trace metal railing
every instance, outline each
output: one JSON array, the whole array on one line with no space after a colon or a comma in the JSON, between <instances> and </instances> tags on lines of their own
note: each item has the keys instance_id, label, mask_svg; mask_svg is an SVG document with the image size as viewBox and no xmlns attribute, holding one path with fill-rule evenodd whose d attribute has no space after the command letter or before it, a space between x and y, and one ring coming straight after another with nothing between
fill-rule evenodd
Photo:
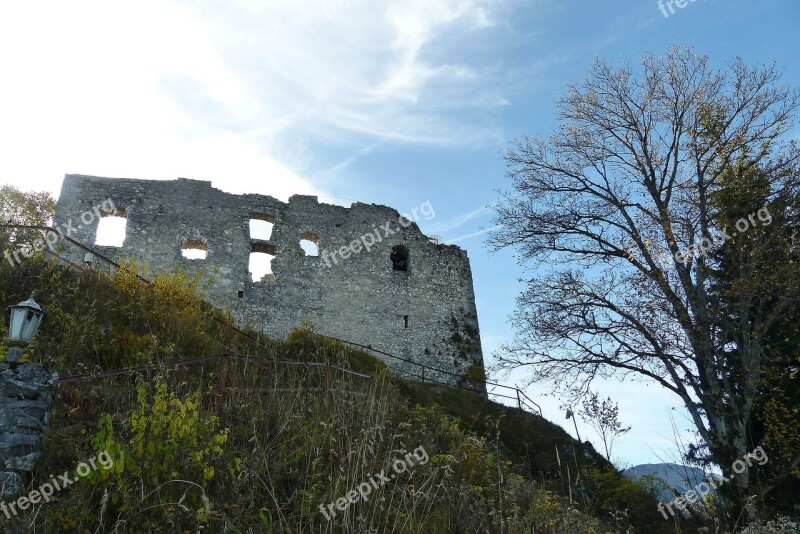
<instances>
[{"instance_id":1,"label":"metal railing","mask_svg":"<svg viewBox=\"0 0 800 534\"><path fill-rule=\"evenodd\" d=\"M321 334L315 334L327 339L340 342L362 351L372 353L387 364L389 368L398 373L414 379L418 379L422 383L430 383L516 401L517 407L521 410L532 412L542 416L541 407L517 387L509 386L486 380L480 382L485 385L486 389L466 386L457 382L470 380L462 375L427 365L361 344ZM0 228L39 230L45 234L52 232L57 233L59 237L116 269L124 268L112 259L61 233L50 227L42 226L14 225L0 225ZM270 348L260 340L214 315L210 314L210 318L221 326L255 343L264 348ZM94 269L74 262L49 250L43 250L76 269L98 275ZM413 373L406 369L391 365L385 358L405 363L417 369L419 373ZM456 377L456 383L443 382L431 376L431 372L435 374ZM137 274L137 278L143 283L150 285L151 281ZM497 393L498 388L509 394Z\"/></svg>"},{"instance_id":2,"label":"metal railing","mask_svg":"<svg viewBox=\"0 0 800 534\"><path fill-rule=\"evenodd\" d=\"M319 392L326 396L331 392L346 393L353 395L367 395L362 392L334 388L334 372L366 380L373 380L372 376L354 371L329 363L260 358L225 352L209 356L100 372L60 377L55 383L56 387L81 382L93 382L114 377L142 374L183 367L188 367L220 361L220 369L215 390L204 393L203 396L216 395L216 405L217 413L221 410L223 399L229 392L238 392L247 394L260 393ZM324 371L324 382L322 387L275 388L235 388L228 385L231 362L244 361L248 365L254 365L270 371L272 366L297 366L309 368L318 368ZM79 423L60 428L57 432L68 433L98 425L96 421L92 423ZM117 413L111 419L115 421L125 420L129 413Z\"/></svg>"},{"instance_id":3,"label":"metal railing","mask_svg":"<svg viewBox=\"0 0 800 534\"><path fill-rule=\"evenodd\" d=\"M316 334L322 337L331 340L340 342L366 352L374 353L383 361L388 358L409 364L419 369L419 373L415 374L403 369L387 364L391 369L418 379L422 383L431 383L491 395L497 397L515 400L520 410L526 407L542 416L541 407L527 396L523 391L516 387L509 386L486 380L480 381L487 386L486 390L443 382L431 377L429 372L426 377L426 371L454 377L459 380L468 380L463 375L442 369L430 366L367 346L357 343L321 334ZM509 395L489 391L489 386L495 389L500 389L511 394Z\"/></svg>"},{"instance_id":4,"label":"metal railing","mask_svg":"<svg viewBox=\"0 0 800 534\"><path fill-rule=\"evenodd\" d=\"M60 240L66 241L98 259L104 262L108 265L118 270L123 268L120 264L97 251L93 250L82 243L67 236L51 227L43 226L17 225L0 225L0 228L17 229L24 229L40 231L44 234L53 233L57 234ZM238 335L246 338L264 348L269 348L263 342L244 331L212 314L209 318ZM83 264L76 263L46 248L41 251L52 256L78 270L92 274L96 276L99 274L94 268ZM143 284L152 285L152 282L138 274L135 275Z\"/></svg>"}]
</instances>

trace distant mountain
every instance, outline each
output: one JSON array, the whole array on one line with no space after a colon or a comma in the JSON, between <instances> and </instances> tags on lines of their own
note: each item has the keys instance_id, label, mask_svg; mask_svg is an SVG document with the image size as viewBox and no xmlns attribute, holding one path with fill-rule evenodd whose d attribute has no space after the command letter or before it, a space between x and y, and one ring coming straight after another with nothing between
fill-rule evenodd
<instances>
[{"instance_id":1,"label":"distant mountain","mask_svg":"<svg viewBox=\"0 0 800 534\"><path fill-rule=\"evenodd\" d=\"M663 481L663 484L657 484L657 498L662 501L668 501L685 492L704 480L708 478L719 479L717 475L704 473L700 468L671 463L661 463L657 464L642 464L624 470L622 474L632 480L637 481L643 476L654 475Z\"/></svg>"}]
</instances>

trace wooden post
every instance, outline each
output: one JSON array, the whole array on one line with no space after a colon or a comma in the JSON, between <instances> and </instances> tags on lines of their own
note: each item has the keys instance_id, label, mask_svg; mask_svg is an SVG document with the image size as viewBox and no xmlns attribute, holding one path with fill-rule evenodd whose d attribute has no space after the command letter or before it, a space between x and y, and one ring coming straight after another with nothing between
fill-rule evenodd
<instances>
[{"instance_id":1,"label":"wooden post","mask_svg":"<svg viewBox=\"0 0 800 534\"><path fill-rule=\"evenodd\" d=\"M425 381L425 366L422 366L422 382L424 385Z\"/></svg>"},{"instance_id":2,"label":"wooden post","mask_svg":"<svg viewBox=\"0 0 800 534\"><path fill-rule=\"evenodd\" d=\"M517 387L516 391L518 403L518 406L521 411L523 410L522 405L519 389Z\"/></svg>"}]
</instances>

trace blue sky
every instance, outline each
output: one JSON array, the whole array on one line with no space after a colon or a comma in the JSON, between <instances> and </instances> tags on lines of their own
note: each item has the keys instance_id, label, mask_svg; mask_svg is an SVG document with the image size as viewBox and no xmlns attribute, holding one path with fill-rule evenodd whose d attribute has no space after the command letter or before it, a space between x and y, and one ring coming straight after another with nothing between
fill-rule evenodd
<instances>
[{"instance_id":1,"label":"blue sky","mask_svg":"<svg viewBox=\"0 0 800 534\"><path fill-rule=\"evenodd\" d=\"M510 251L488 254L483 230L492 226L490 206L506 185L500 151L523 133L548 133L554 128L555 101L569 83L580 81L595 57L636 64L643 53L664 53L670 45L691 45L719 65L738 56L752 64L775 61L785 69L784 83L800 87L797 27L800 5L796 0L697 0L665 17L655 0L633 2L574 0L253 0L119 3L106 1L3 3L0 17L0 182L57 193L64 173L159 179L182 177L210 180L223 191L267 193L286 200L293 193L318 194L322 201L347 205L351 200L388 204L403 212L430 200L437 217L422 222L422 230L464 247L471 258L486 360L491 362L491 352L513 335L507 323L524 274ZM620 401L621 419L634 429L616 443L614 454L624 465L677 459L670 415L681 429L687 422L675 400L652 385L613 381L598 384L599 391ZM545 397L544 387L529 388L551 420L565 424L559 398ZM581 424L582 439L592 432Z\"/></svg>"}]
</instances>

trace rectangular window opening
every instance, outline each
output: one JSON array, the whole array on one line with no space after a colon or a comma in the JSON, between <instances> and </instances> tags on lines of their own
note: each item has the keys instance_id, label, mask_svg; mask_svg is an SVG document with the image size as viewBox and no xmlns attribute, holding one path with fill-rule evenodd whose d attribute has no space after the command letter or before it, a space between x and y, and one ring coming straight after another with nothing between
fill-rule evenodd
<instances>
[{"instance_id":1,"label":"rectangular window opening","mask_svg":"<svg viewBox=\"0 0 800 534\"><path fill-rule=\"evenodd\" d=\"M249 222L250 240L270 241L275 222L274 217L265 214L255 213L251 213Z\"/></svg>"},{"instance_id":2,"label":"rectangular window opening","mask_svg":"<svg viewBox=\"0 0 800 534\"><path fill-rule=\"evenodd\" d=\"M204 241L198 240L189 240L184 243L181 248L182 256L184 258L192 260L206 260L208 253L208 246Z\"/></svg>"},{"instance_id":3,"label":"rectangular window opening","mask_svg":"<svg viewBox=\"0 0 800 534\"><path fill-rule=\"evenodd\" d=\"M250 252L249 271L253 282L266 282L273 281L275 277L272 268L272 260L276 257L272 254L261 252Z\"/></svg>"},{"instance_id":4,"label":"rectangular window opening","mask_svg":"<svg viewBox=\"0 0 800 534\"><path fill-rule=\"evenodd\" d=\"M126 237L127 221L127 217L123 216L105 216L99 220L96 234L95 245L100 246L106 246L119 248L123 246Z\"/></svg>"}]
</instances>

